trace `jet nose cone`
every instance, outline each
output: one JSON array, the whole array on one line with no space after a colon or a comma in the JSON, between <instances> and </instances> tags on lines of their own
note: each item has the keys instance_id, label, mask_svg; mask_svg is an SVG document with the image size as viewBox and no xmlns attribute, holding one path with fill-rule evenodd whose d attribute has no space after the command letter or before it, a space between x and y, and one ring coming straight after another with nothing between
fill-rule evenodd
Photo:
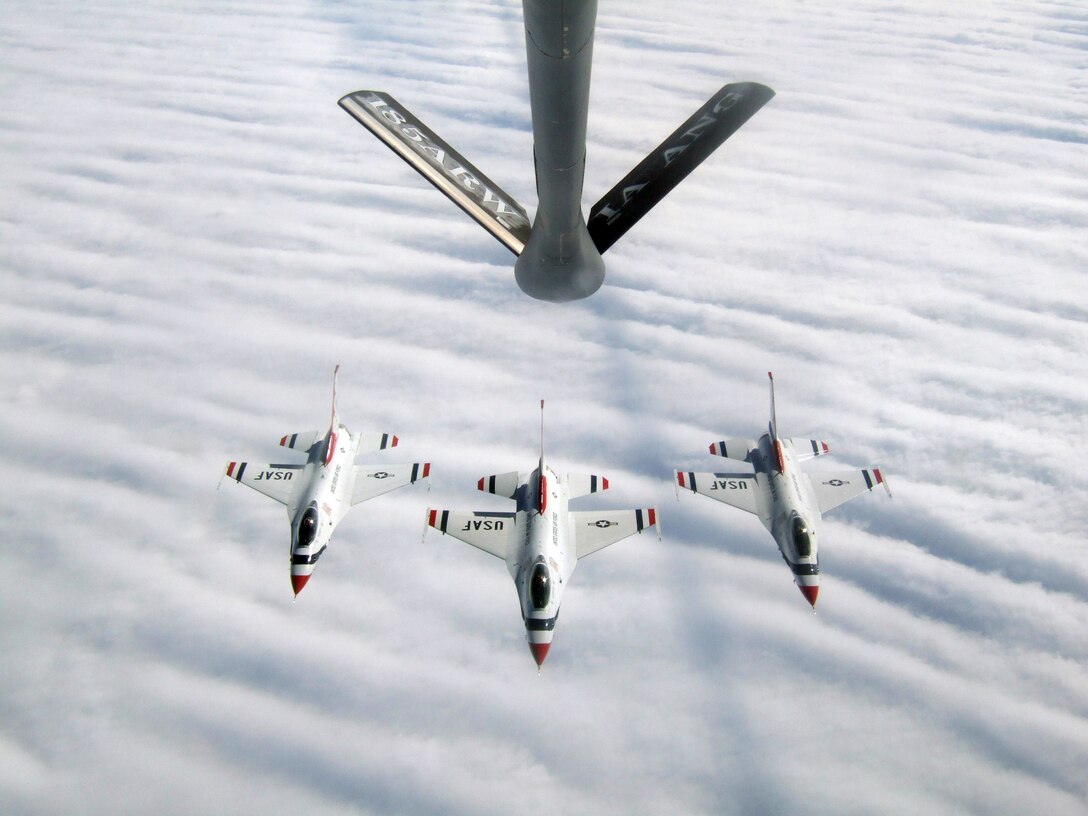
<instances>
[{"instance_id":1,"label":"jet nose cone","mask_svg":"<svg viewBox=\"0 0 1088 816\"><path fill-rule=\"evenodd\" d=\"M801 585L799 588L801 592L814 609L819 591L819 585L808 585L810 586Z\"/></svg>"},{"instance_id":2,"label":"jet nose cone","mask_svg":"<svg viewBox=\"0 0 1088 816\"><path fill-rule=\"evenodd\" d=\"M291 581L294 593L297 597L308 581L311 575L297 575L291 574Z\"/></svg>"},{"instance_id":3,"label":"jet nose cone","mask_svg":"<svg viewBox=\"0 0 1088 816\"><path fill-rule=\"evenodd\" d=\"M551 643L535 643L529 642L529 648L538 667L542 666L550 648Z\"/></svg>"}]
</instances>

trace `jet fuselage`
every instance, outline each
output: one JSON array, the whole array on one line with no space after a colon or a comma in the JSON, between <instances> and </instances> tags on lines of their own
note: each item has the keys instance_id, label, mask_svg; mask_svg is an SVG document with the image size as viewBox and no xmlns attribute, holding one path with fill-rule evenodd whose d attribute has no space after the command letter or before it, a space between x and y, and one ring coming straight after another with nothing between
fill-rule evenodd
<instances>
[{"instance_id":1,"label":"jet fuselage","mask_svg":"<svg viewBox=\"0 0 1088 816\"><path fill-rule=\"evenodd\" d=\"M790 448L772 438L770 434L764 434L750 454L757 485L757 516L775 539L781 554L793 573L795 582L810 603L814 603L819 588L819 570L817 536L813 525L822 518L808 478Z\"/></svg>"},{"instance_id":2,"label":"jet fuselage","mask_svg":"<svg viewBox=\"0 0 1088 816\"><path fill-rule=\"evenodd\" d=\"M577 563L577 556L570 536L568 507L569 490L556 473L542 460L516 494L517 514L524 514L524 538L506 555L507 566L518 592L528 643L539 665L550 647L565 586Z\"/></svg>"},{"instance_id":3,"label":"jet fuselage","mask_svg":"<svg viewBox=\"0 0 1088 816\"><path fill-rule=\"evenodd\" d=\"M302 471L302 483L288 508L292 528L291 549L291 582L296 595L308 581L319 558L329 544L332 534L349 509L355 475L353 465L359 442L346 427L337 421L326 435L324 441L312 447Z\"/></svg>"}]
</instances>

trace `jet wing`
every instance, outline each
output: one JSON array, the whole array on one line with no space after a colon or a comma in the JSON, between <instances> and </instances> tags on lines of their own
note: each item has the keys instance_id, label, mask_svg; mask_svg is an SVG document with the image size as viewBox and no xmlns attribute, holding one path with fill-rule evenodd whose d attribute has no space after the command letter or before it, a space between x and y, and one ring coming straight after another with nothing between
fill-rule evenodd
<instances>
[{"instance_id":1,"label":"jet wing","mask_svg":"<svg viewBox=\"0 0 1088 816\"><path fill-rule=\"evenodd\" d=\"M430 509L428 513L428 524L443 533L448 534L497 557L505 559L518 538L518 521L517 514L513 512L465 512Z\"/></svg>"},{"instance_id":2,"label":"jet wing","mask_svg":"<svg viewBox=\"0 0 1088 816\"><path fill-rule=\"evenodd\" d=\"M758 514L756 497L758 489L755 474L749 473L700 473L675 471L675 481L678 486L709 497L753 514Z\"/></svg>"},{"instance_id":3,"label":"jet wing","mask_svg":"<svg viewBox=\"0 0 1088 816\"><path fill-rule=\"evenodd\" d=\"M414 463L410 464L379 466L354 466L355 480L350 504L354 505L415 482L429 476L430 463Z\"/></svg>"},{"instance_id":4,"label":"jet wing","mask_svg":"<svg viewBox=\"0 0 1088 816\"><path fill-rule=\"evenodd\" d=\"M289 503L304 465L239 462L229 462L225 475L239 483L244 484L265 495L285 505Z\"/></svg>"},{"instance_id":5,"label":"jet wing","mask_svg":"<svg viewBox=\"0 0 1088 816\"><path fill-rule=\"evenodd\" d=\"M399 441L396 435L387 433L373 432L365 433L359 433L359 443L358 452L363 453L376 451L397 446Z\"/></svg>"},{"instance_id":6,"label":"jet wing","mask_svg":"<svg viewBox=\"0 0 1088 816\"><path fill-rule=\"evenodd\" d=\"M808 476L821 513L825 513L859 495L872 490L875 485L882 484L890 496L891 492L879 469L866 469L841 472L814 472L806 474Z\"/></svg>"},{"instance_id":7,"label":"jet wing","mask_svg":"<svg viewBox=\"0 0 1088 816\"><path fill-rule=\"evenodd\" d=\"M307 452L322 435L320 431L307 431L284 435L279 441L279 445L284 447L303 452Z\"/></svg>"},{"instance_id":8,"label":"jet wing","mask_svg":"<svg viewBox=\"0 0 1088 816\"><path fill-rule=\"evenodd\" d=\"M580 559L631 535L656 524L656 510L652 508L609 511L581 511L569 513L569 525L574 538L577 558Z\"/></svg>"},{"instance_id":9,"label":"jet wing","mask_svg":"<svg viewBox=\"0 0 1088 816\"><path fill-rule=\"evenodd\" d=\"M820 440L808 439L789 438L784 440L791 448L795 457L800 461L802 461L830 453L829 452L829 445L824 441Z\"/></svg>"}]
</instances>

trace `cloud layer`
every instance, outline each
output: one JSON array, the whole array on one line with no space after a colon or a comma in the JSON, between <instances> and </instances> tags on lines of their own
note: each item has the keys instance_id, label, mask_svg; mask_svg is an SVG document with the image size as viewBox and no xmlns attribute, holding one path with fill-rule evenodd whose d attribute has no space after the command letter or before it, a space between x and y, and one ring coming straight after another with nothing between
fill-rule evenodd
<instances>
[{"instance_id":1,"label":"cloud layer","mask_svg":"<svg viewBox=\"0 0 1088 816\"><path fill-rule=\"evenodd\" d=\"M527 300L513 284L512 257L335 107L340 94L369 86L390 92L531 210L535 206L520 7L504 2L221 4L211 9L44 3L7 10L0 24L0 364L0 469L8 546L0 632L0 810L6 813L501 813L538 804L574 813L1082 813L1088 801L1088 551L1086 297L1088 14L1075 2L944 4L650 4L614 1L599 8L587 166L587 207L725 81L761 80L779 95L609 253L606 286L590 300L559 307ZM613 489L582 507L659 506L665 536L630 539L579 566L544 674L536 676L503 565L447 537L421 537L425 507L502 507L472 489L479 476L533 465L539 398L546 398L548 459L561 468L608 474ZM820 613L811 614L756 520L671 491L671 468L710 468L709 441L759 434L766 420L765 371L775 370L782 429L831 441L836 465L882 465L896 498L863 497L824 520ZM290 602L283 512L259 495L216 480L227 459L275 457L278 437L325 421L333 364L342 363L340 414L350 427L397 432L403 443L381 461L434 461L433 482L374 500L348 517L299 602Z\"/></svg>"}]
</instances>

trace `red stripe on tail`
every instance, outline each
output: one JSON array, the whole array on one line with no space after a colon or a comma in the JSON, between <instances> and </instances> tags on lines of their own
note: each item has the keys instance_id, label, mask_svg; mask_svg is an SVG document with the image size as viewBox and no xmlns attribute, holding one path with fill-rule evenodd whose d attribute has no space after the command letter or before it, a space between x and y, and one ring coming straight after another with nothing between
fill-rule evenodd
<instances>
[{"instance_id":1,"label":"red stripe on tail","mask_svg":"<svg viewBox=\"0 0 1088 816\"><path fill-rule=\"evenodd\" d=\"M785 473L785 465L783 452L781 442L776 439L773 443L773 448L776 465L780 473Z\"/></svg>"}]
</instances>

